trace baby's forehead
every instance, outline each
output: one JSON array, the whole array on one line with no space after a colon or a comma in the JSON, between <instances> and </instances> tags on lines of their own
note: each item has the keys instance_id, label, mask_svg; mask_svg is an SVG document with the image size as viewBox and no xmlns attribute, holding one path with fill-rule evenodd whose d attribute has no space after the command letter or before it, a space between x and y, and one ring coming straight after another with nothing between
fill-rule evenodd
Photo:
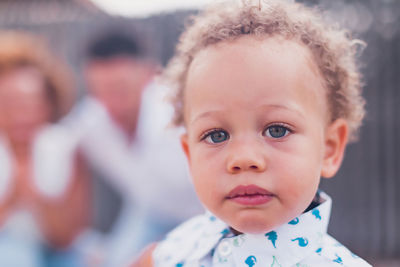
<instances>
[{"instance_id":1,"label":"baby's forehead","mask_svg":"<svg viewBox=\"0 0 400 267\"><path fill-rule=\"evenodd\" d=\"M256 70L260 69L265 69L264 75L269 75L268 70L268 66L274 66L283 68L292 73L301 72L305 70L310 74L320 80L322 86L324 83L323 78L311 52L308 47L295 40L285 38L278 35L266 37L246 36L242 36L233 40L222 41L218 43L204 47L197 52L188 68L187 81L200 72L211 68L218 74L223 74L225 70L230 68L237 64L243 65L252 62L248 65ZM253 61L248 59L253 57L257 57L263 60ZM224 61L224 68L220 68Z\"/></svg>"},{"instance_id":2,"label":"baby's forehead","mask_svg":"<svg viewBox=\"0 0 400 267\"><path fill-rule=\"evenodd\" d=\"M250 54L259 53L261 49L272 55L290 57L294 60L304 60L304 67L310 68L316 75L321 76L318 70L318 67L313 55L308 47L296 40L287 38L277 35L265 37L261 37L252 35L245 35L234 39L235 40L227 40L203 47L195 54L191 63L188 67L189 71L194 68L204 65L203 57L210 57L211 54L217 61L223 59L227 53L231 54L233 59L245 59Z\"/></svg>"},{"instance_id":3,"label":"baby's forehead","mask_svg":"<svg viewBox=\"0 0 400 267\"><path fill-rule=\"evenodd\" d=\"M200 106L204 109L217 107L221 101L236 103L228 108L235 111L241 107L250 108L267 105L275 106L287 102L294 102L309 107L316 107L319 113L326 113L326 92L316 66L311 57L311 53L304 47L294 41L276 38L260 40L246 37L246 38L223 42L208 47L198 53L194 59L187 76L185 97L186 115L190 114Z\"/></svg>"}]
</instances>

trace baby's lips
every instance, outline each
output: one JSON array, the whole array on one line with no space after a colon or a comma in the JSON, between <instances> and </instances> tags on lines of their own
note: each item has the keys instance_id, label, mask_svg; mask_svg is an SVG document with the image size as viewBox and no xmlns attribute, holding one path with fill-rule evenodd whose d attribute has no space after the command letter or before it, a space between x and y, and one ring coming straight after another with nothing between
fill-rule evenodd
<instances>
[{"instance_id":1,"label":"baby's lips","mask_svg":"<svg viewBox=\"0 0 400 267\"><path fill-rule=\"evenodd\" d=\"M274 194L265 189L255 185L240 185L236 187L229 192L227 198L229 199L234 198L239 196L254 195L263 195L274 196Z\"/></svg>"}]
</instances>

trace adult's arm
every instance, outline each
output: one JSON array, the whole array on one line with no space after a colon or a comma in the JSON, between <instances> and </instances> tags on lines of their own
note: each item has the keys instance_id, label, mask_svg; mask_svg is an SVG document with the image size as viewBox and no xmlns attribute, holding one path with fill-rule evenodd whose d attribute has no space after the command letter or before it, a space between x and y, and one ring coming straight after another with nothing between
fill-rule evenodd
<instances>
[{"instance_id":1,"label":"adult's arm","mask_svg":"<svg viewBox=\"0 0 400 267\"><path fill-rule=\"evenodd\" d=\"M132 267L153 267L152 254L157 245L158 244L154 243L145 248L136 261L135 261L129 266Z\"/></svg>"}]
</instances>

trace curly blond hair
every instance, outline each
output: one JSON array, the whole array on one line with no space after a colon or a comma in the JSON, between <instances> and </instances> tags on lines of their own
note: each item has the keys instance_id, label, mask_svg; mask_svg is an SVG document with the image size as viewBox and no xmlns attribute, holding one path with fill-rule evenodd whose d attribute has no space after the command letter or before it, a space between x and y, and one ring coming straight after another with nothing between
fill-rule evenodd
<instances>
[{"instance_id":1,"label":"curly blond hair","mask_svg":"<svg viewBox=\"0 0 400 267\"><path fill-rule=\"evenodd\" d=\"M55 55L51 54L48 46L42 38L26 32L18 31L5 30L0 32L0 76L5 75L10 72L20 68L31 67L37 70L43 76L45 87L45 92L51 107L51 121L55 122L68 112L72 106L75 94L72 77L68 69Z\"/></svg>"},{"instance_id":2,"label":"curly blond hair","mask_svg":"<svg viewBox=\"0 0 400 267\"><path fill-rule=\"evenodd\" d=\"M184 125L183 110L183 97L187 73L190 65L197 53L206 47L220 42L231 41L246 35L250 35L256 38L267 38L271 36L278 35L288 39L296 41L308 47L318 67L327 90L330 118L331 122L341 117L348 122L350 133L350 141L356 140L358 130L361 125L365 112L364 108L365 102L361 94L362 85L360 72L356 60L357 52L366 45L360 40L351 38L349 33L336 25L331 25L324 21L319 10L306 7L301 4L288 1L266 0L244 0L240 2L229 1L212 5L197 16L192 17L192 22L181 36L177 46L175 55L166 67L163 77L173 90L172 101L175 111L173 122L176 126Z\"/></svg>"}]
</instances>

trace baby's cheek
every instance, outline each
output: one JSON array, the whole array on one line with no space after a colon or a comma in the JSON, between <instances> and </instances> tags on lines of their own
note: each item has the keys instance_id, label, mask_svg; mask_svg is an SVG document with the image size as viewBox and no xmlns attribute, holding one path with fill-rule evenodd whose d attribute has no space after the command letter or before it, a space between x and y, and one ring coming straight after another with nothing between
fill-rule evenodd
<instances>
[{"instance_id":1,"label":"baby's cheek","mask_svg":"<svg viewBox=\"0 0 400 267\"><path fill-rule=\"evenodd\" d=\"M303 167L289 168L285 169L285 174L281 178L281 182L278 183L278 195L292 205L296 205L297 202L301 202L302 200L307 201L312 199L317 189L319 182L319 174L307 165L303 165Z\"/></svg>"},{"instance_id":2,"label":"baby's cheek","mask_svg":"<svg viewBox=\"0 0 400 267\"><path fill-rule=\"evenodd\" d=\"M202 203L208 206L213 202L216 200L214 200L217 195L217 189L215 185L215 181L211 179L209 179L213 177L209 177L201 172L193 172L192 175L193 179L193 183L197 194Z\"/></svg>"}]
</instances>

